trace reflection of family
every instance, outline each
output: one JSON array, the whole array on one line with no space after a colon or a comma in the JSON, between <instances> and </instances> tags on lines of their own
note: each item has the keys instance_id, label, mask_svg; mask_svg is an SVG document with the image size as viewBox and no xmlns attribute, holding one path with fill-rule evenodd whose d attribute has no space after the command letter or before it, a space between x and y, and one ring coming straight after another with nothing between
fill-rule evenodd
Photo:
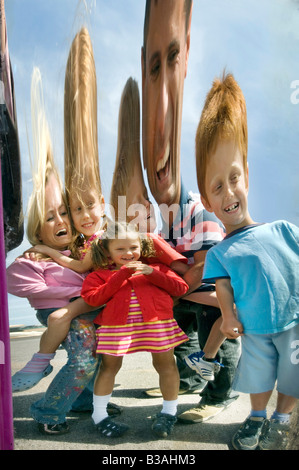
<instances>
[{"instance_id":1,"label":"reflection of family","mask_svg":"<svg viewBox=\"0 0 299 470\"><path fill-rule=\"evenodd\" d=\"M232 438L235 449L279 449L285 445L291 413L299 396L298 365L291 362L291 345L299 335L298 282L295 274L298 255L299 230L289 223L257 224L250 217L247 205L248 182L246 105L243 94L231 74L214 83L207 97L196 134L196 163L198 184L201 195L188 192L180 177L180 145L184 82L187 73L193 0L146 0L142 55L142 138L143 160L150 190L161 211L162 227L160 235L151 233L155 227L154 213L143 179L140 155L140 110L138 85L131 77L125 85L120 104L117 155L110 202L115 215L120 214L119 201L125 201L123 221L105 220L98 163L96 77L91 43L87 30L83 28L73 40L66 69L64 129L65 147L65 195L53 160L50 137L44 113L39 72L35 70L32 83L33 126L37 166L28 214L28 239L34 246L7 269L8 292L28 299L37 312L37 317L47 328L41 339L40 349L26 366L13 377L13 390L18 391L30 389L53 370L50 362L61 342L69 358L40 400L31 406L31 413L43 433L56 435L69 431L65 415L71 410L90 410L98 433L107 437L120 437L129 428L111 417L122 411L110 402L114 381L125 354L141 351L152 353L154 367L158 373L160 388L144 391L148 397L163 396L162 410L153 419L152 430L156 437L169 437L177 420L192 425L212 418L237 400L239 392L250 394L251 408L249 416ZM196 407L177 415L178 395L198 391L202 399ZM268 420L266 408L276 380L278 393L277 408ZM134 228L126 223L137 219L128 210L134 203L145 207Z\"/></svg>"}]
</instances>

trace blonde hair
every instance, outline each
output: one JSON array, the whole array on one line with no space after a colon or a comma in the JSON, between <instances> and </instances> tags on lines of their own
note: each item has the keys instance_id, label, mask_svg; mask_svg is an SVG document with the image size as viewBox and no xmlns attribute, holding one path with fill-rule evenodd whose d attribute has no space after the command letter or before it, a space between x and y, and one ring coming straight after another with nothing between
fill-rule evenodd
<instances>
[{"instance_id":1,"label":"blonde hair","mask_svg":"<svg viewBox=\"0 0 299 470\"><path fill-rule=\"evenodd\" d=\"M39 235L39 231L45 220L45 188L50 176L53 174L58 183L65 203L65 198L62 187L63 188L60 176L54 162L52 143L49 129L45 113L41 74L39 69L35 67L33 71L31 86L31 114L33 141L33 154L34 158L32 171L33 175L33 190L29 199L28 208L27 238L32 245L40 244Z\"/></svg>"},{"instance_id":2,"label":"blonde hair","mask_svg":"<svg viewBox=\"0 0 299 470\"><path fill-rule=\"evenodd\" d=\"M118 140L115 167L112 181L112 185L110 197L110 205L114 208L115 214L118 214L118 196L126 195L127 187L134 174L134 170L140 171L140 177L143 179L140 154L140 105L139 90L137 81L130 77L127 81L123 90L120 103L118 123Z\"/></svg>"},{"instance_id":3,"label":"blonde hair","mask_svg":"<svg viewBox=\"0 0 299 470\"><path fill-rule=\"evenodd\" d=\"M84 26L76 35L71 45L66 67L65 78L64 109L64 147L65 169L65 184L67 197L69 202L70 193L74 191L80 198L80 192L87 188L91 188L96 189L101 198L102 194L99 166L97 118L97 84L95 64L91 40L87 29Z\"/></svg>"},{"instance_id":4,"label":"blonde hair","mask_svg":"<svg viewBox=\"0 0 299 470\"><path fill-rule=\"evenodd\" d=\"M226 75L224 71L222 79L218 78L214 80L212 87L207 96L198 126L196 134L196 156L197 178L199 191L203 198L207 199L205 188L205 181L207 166L209 158L213 153L217 144L220 140L233 139L242 153L244 169L247 170L247 158L248 140L247 119L246 104L244 96L241 89L231 73Z\"/></svg>"},{"instance_id":5,"label":"blonde hair","mask_svg":"<svg viewBox=\"0 0 299 470\"><path fill-rule=\"evenodd\" d=\"M102 193L99 164L97 117L97 83L95 63L91 40L87 29L83 27L76 35L71 45L67 62L65 76L64 107L64 158L65 186L68 206L72 197L76 196L83 205L84 192L91 189L96 191L101 201ZM72 254L75 258L80 257L80 248L84 243L84 239L72 224L73 240L70 246Z\"/></svg>"},{"instance_id":6,"label":"blonde hair","mask_svg":"<svg viewBox=\"0 0 299 470\"><path fill-rule=\"evenodd\" d=\"M151 257L155 256L155 251L152 239L139 233L136 225L130 223L108 220L105 227L102 235L92 243L91 254L94 269L105 268L111 264L109 257L109 244L111 240L118 239L125 239L129 233L133 233L138 234L141 248L141 257Z\"/></svg>"}]
</instances>

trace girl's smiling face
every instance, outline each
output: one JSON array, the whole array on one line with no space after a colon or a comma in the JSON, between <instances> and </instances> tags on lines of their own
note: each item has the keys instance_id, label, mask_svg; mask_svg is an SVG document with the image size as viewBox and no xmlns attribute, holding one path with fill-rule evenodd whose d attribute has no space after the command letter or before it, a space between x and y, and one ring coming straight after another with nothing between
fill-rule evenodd
<instances>
[{"instance_id":1,"label":"girl's smiling face","mask_svg":"<svg viewBox=\"0 0 299 470\"><path fill-rule=\"evenodd\" d=\"M227 233L252 223L253 222L248 212L248 203L247 199L248 193L248 169L244 169L242 156L238 148L233 140L221 140L217 145L215 151L209 160L207 167L205 181L206 199L202 197L202 202L207 210L214 213L224 225Z\"/></svg>"},{"instance_id":2,"label":"girl's smiling face","mask_svg":"<svg viewBox=\"0 0 299 470\"><path fill-rule=\"evenodd\" d=\"M109 243L109 254L111 261L115 263L118 268L129 263L129 262L136 261L140 258L141 253L141 249L139 237L138 233L128 232L125 238L112 239Z\"/></svg>"},{"instance_id":3,"label":"girl's smiling face","mask_svg":"<svg viewBox=\"0 0 299 470\"><path fill-rule=\"evenodd\" d=\"M70 198L70 210L74 226L78 232L82 233L88 240L93 234L99 230L102 224L102 218L104 214L104 201L103 197L99 197L98 193L94 190L88 189L81 192L79 196L74 194Z\"/></svg>"}]
</instances>

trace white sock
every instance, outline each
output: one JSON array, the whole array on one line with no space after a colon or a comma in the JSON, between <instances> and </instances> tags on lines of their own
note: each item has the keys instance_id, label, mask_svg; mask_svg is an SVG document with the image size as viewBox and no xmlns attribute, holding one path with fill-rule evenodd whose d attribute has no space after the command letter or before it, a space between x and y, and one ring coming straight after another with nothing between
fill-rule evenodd
<instances>
[{"instance_id":1,"label":"white sock","mask_svg":"<svg viewBox=\"0 0 299 470\"><path fill-rule=\"evenodd\" d=\"M111 396L111 394L103 396L101 396L93 394L93 411L92 418L95 424L97 424L108 416L107 410L107 406L110 400Z\"/></svg>"},{"instance_id":2,"label":"white sock","mask_svg":"<svg viewBox=\"0 0 299 470\"><path fill-rule=\"evenodd\" d=\"M178 399L174 400L168 401L167 400L163 400L163 404L162 411L160 412L174 416L176 415L177 411L177 409Z\"/></svg>"}]
</instances>

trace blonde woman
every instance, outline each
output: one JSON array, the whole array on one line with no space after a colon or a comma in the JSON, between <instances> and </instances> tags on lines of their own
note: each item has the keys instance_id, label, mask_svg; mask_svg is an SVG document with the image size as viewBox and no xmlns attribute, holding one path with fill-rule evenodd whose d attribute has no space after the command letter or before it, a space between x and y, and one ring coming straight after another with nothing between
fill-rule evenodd
<instances>
[{"instance_id":1,"label":"blonde woman","mask_svg":"<svg viewBox=\"0 0 299 470\"><path fill-rule=\"evenodd\" d=\"M32 115L35 163L35 169L33 179L33 190L29 203L27 237L32 244L44 244L69 256L68 247L72 239L71 227L66 204L59 175L54 163L50 134L44 113L40 71L35 68L32 80ZM29 257L20 257L7 268L7 278L8 292L17 296L27 298L34 309L40 322L46 326L52 314L56 309L54 319L65 318L69 324L74 317L91 310L79 296L85 275L61 266L49 258L38 260L34 260ZM66 419L66 414L93 377L97 362L95 358L95 335L93 325L89 318L73 320L63 344L68 354L67 362L54 379L43 397L31 406L31 415L39 424L39 430L43 433L54 435L68 432L69 428ZM55 353L36 354L23 370L17 373L14 379L15 391L19 384L20 390L32 387L33 382L52 372L52 366L48 364ZM77 298L74 302L68 303L71 298Z\"/></svg>"}]
</instances>

